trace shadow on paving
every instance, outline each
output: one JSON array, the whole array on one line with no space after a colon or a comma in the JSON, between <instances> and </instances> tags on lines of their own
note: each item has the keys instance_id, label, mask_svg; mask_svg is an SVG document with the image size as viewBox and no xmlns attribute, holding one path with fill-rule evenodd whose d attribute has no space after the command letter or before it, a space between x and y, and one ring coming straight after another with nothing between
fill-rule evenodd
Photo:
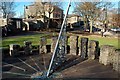
<instances>
[{"instance_id":1,"label":"shadow on paving","mask_svg":"<svg viewBox=\"0 0 120 80\"><path fill-rule=\"evenodd\" d=\"M104 80L106 79L110 80L108 79L112 80L110 79L117 80L119 78L119 74L115 71L111 69L113 68L110 66L105 66L101 64L96 60L86 60L78 64L66 69L62 71L61 72L61 73L63 77L63 78L70 79L78 78L76 79L80 78L78 79L82 78L80 79L85 78L89 78L87 79L92 78L98 79L99 78L104 78Z\"/></svg>"}]
</instances>

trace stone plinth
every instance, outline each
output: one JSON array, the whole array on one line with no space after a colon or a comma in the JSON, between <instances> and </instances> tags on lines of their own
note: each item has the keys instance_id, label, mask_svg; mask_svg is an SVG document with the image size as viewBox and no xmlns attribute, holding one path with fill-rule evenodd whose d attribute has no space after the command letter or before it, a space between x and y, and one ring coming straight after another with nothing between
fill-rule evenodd
<instances>
[{"instance_id":1,"label":"stone plinth","mask_svg":"<svg viewBox=\"0 0 120 80\"><path fill-rule=\"evenodd\" d=\"M41 37L40 40L39 52L40 54L43 53L47 53L47 46L46 48L47 43L47 39L43 37Z\"/></svg>"},{"instance_id":2,"label":"stone plinth","mask_svg":"<svg viewBox=\"0 0 120 80\"><path fill-rule=\"evenodd\" d=\"M73 55L77 55L78 51L77 53L78 49L77 51L78 43L78 36L70 36L70 54Z\"/></svg>"},{"instance_id":3,"label":"stone plinth","mask_svg":"<svg viewBox=\"0 0 120 80\"><path fill-rule=\"evenodd\" d=\"M32 42L30 41L26 41L24 42L25 48L24 46L24 51L26 55L32 54Z\"/></svg>"},{"instance_id":4,"label":"stone plinth","mask_svg":"<svg viewBox=\"0 0 120 80\"><path fill-rule=\"evenodd\" d=\"M113 65L113 69L118 72L120 73L120 51L116 51L115 56L114 54Z\"/></svg>"},{"instance_id":5,"label":"stone plinth","mask_svg":"<svg viewBox=\"0 0 120 80\"><path fill-rule=\"evenodd\" d=\"M99 42L94 40L90 40L88 44L88 59L94 59L98 58L99 46Z\"/></svg>"},{"instance_id":6,"label":"stone plinth","mask_svg":"<svg viewBox=\"0 0 120 80\"><path fill-rule=\"evenodd\" d=\"M116 53L115 50L116 50L115 47L108 45L103 45L102 47L101 45L100 52L99 62L105 65L108 65L113 64L114 54Z\"/></svg>"},{"instance_id":7,"label":"stone plinth","mask_svg":"<svg viewBox=\"0 0 120 80\"><path fill-rule=\"evenodd\" d=\"M51 48L51 52L53 53L56 45L57 39L57 37L52 37Z\"/></svg>"},{"instance_id":8,"label":"stone plinth","mask_svg":"<svg viewBox=\"0 0 120 80\"><path fill-rule=\"evenodd\" d=\"M10 47L10 53L9 51L10 56L16 56L20 54L18 53L20 48L20 45L16 44L11 44Z\"/></svg>"},{"instance_id":9,"label":"stone plinth","mask_svg":"<svg viewBox=\"0 0 120 80\"><path fill-rule=\"evenodd\" d=\"M82 37L81 40L81 45L80 49L81 47L81 52L80 56L84 59L88 57L87 52L88 54L88 38Z\"/></svg>"}]
</instances>

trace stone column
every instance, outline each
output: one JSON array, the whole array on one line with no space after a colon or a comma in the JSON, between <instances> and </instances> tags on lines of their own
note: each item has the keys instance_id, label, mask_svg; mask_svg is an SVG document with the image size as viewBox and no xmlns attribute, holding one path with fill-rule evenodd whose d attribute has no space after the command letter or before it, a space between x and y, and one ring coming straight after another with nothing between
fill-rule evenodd
<instances>
[{"instance_id":1,"label":"stone column","mask_svg":"<svg viewBox=\"0 0 120 80\"><path fill-rule=\"evenodd\" d=\"M25 48L24 46L24 51L26 55L32 54L32 42L30 41L26 41L24 42Z\"/></svg>"},{"instance_id":2,"label":"stone column","mask_svg":"<svg viewBox=\"0 0 120 80\"><path fill-rule=\"evenodd\" d=\"M52 36L51 48L51 52L53 53L56 45L57 39L58 38L54 36L53 38Z\"/></svg>"},{"instance_id":3,"label":"stone column","mask_svg":"<svg viewBox=\"0 0 120 80\"><path fill-rule=\"evenodd\" d=\"M66 49L66 52L64 53L68 54L68 49L67 51L68 47L68 39L69 37L67 35L66 40L66 47L65 45Z\"/></svg>"},{"instance_id":4,"label":"stone column","mask_svg":"<svg viewBox=\"0 0 120 80\"><path fill-rule=\"evenodd\" d=\"M108 45L103 45L102 47L101 45L100 52L99 62L105 65L109 65L114 63L113 62L115 51L116 50L115 47Z\"/></svg>"},{"instance_id":5,"label":"stone column","mask_svg":"<svg viewBox=\"0 0 120 80\"><path fill-rule=\"evenodd\" d=\"M80 56L84 59L88 57L88 53L87 55L88 51L88 38L82 37L81 40L81 55Z\"/></svg>"},{"instance_id":6,"label":"stone column","mask_svg":"<svg viewBox=\"0 0 120 80\"><path fill-rule=\"evenodd\" d=\"M116 51L114 56L113 63L113 69L118 72L120 73L120 51Z\"/></svg>"},{"instance_id":7,"label":"stone column","mask_svg":"<svg viewBox=\"0 0 120 80\"><path fill-rule=\"evenodd\" d=\"M94 40L90 40L88 46L88 59L94 59L98 58L99 46L99 42Z\"/></svg>"},{"instance_id":8,"label":"stone column","mask_svg":"<svg viewBox=\"0 0 120 80\"><path fill-rule=\"evenodd\" d=\"M46 47L47 43L47 39L45 37L41 37L40 40L39 52L40 54L43 53L47 53L47 48Z\"/></svg>"},{"instance_id":9,"label":"stone column","mask_svg":"<svg viewBox=\"0 0 120 80\"><path fill-rule=\"evenodd\" d=\"M77 53L78 49L77 51L78 43L78 36L70 36L70 54L73 55L77 55L78 51Z\"/></svg>"},{"instance_id":10,"label":"stone column","mask_svg":"<svg viewBox=\"0 0 120 80\"><path fill-rule=\"evenodd\" d=\"M10 56L15 56L19 55L18 52L19 54L20 45L16 44L11 44L10 47L10 53L9 51Z\"/></svg>"}]
</instances>

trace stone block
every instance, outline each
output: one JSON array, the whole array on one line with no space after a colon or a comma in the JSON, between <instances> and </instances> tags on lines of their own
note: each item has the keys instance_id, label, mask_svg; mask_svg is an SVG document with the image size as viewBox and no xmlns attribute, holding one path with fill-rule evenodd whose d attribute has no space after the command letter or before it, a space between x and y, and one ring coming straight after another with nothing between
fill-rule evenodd
<instances>
[{"instance_id":1,"label":"stone block","mask_svg":"<svg viewBox=\"0 0 120 80\"><path fill-rule=\"evenodd\" d=\"M114 54L116 53L115 50L116 50L114 46L107 45L103 45L102 47L101 45L100 52L99 62L105 65L108 65L113 64Z\"/></svg>"},{"instance_id":2,"label":"stone block","mask_svg":"<svg viewBox=\"0 0 120 80\"><path fill-rule=\"evenodd\" d=\"M113 59L113 69L118 72L120 73L120 51L116 51L116 52Z\"/></svg>"},{"instance_id":3,"label":"stone block","mask_svg":"<svg viewBox=\"0 0 120 80\"><path fill-rule=\"evenodd\" d=\"M16 56L20 54L18 54L20 47L20 45L16 44L10 44L9 48L10 46L10 53L9 51L10 56Z\"/></svg>"},{"instance_id":4,"label":"stone block","mask_svg":"<svg viewBox=\"0 0 120 80\"><path fill-rule=\"evenodd\" d=\"M70 36L70 54L73 55L77 55L78 51L77 53L78 49L77 51L78 43L78 36Z\"/></svg>"},{"instance_id":5,"label":"stone block","mask_svg":"<svg viewBox=\"0 0 120 80\"><path fill-rule=\"evenodd\" d=\"M26 55L32 54L32 42L30 41L24 41L24 46L25 44L24 51Z\"/></svg>"},{"instance_id":6,"label":"stone block","mask_svg":"<svg viewBox=\"0 0 120 80\"><path fill-rule=\"evenodd\" d=\"M51 48L51 52L53 53L56 45L57 39L57 37L52 37Z\"/></svg>"},{"instance_id":7,"label":"stone block","mask_svg":"<svg viewBox=\"0 0 120 80\"><path fill-rule=\"evenodd\" d=\"M39 52L40 54L43 53L47 53L47 46L46 48L47 43L47 39L43 37L41 37L40 40Z\"/></svg>"},{"instance_id":8,"label":"stone block","mask_svg":"<svg viewBox=\"0 0 120 80\"><path fill-rule=\"evenodd\" d=\"M94 59L98 58L99 48L99 42L94 40L90 40L88 43L88 59Z\"/></svg>"},{"instance_id":9,"label":"stone block","mask_svg":"<svg viewBox=\"0 0 120 80\"><path fill-rule=\"evenodd\" d=\"M88 38L84 37L81 38L81 43L80 47L81 55L80 56L84 59L88 57L88 53L87 55L88 51Z\"/></svg>"}]
</instances>

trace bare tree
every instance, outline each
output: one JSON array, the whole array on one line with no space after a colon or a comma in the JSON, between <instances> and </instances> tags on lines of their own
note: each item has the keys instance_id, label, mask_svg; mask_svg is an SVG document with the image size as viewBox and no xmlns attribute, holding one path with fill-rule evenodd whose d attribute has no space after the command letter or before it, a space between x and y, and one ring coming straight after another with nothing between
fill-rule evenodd
<instances>
[{"instance_id":1,"label":"bare tree","mask_svg":"<svg viewBox=\"0 0 120 80\"><path fill-rule=\"evenodd\" d=\"M15 10L14 12L15 6L14 1L10 2L0 2L0 11L2 12L3 16L3 18L9 18L15 16Z\"/></svg>"},{"instance_id":2,"label":"bare tree","mask_svg":"<svg viewBox=\"0 0 120 80\"><path fill-rule=\"evenodd\" d=\"M112 17L112 22L113 26L120 27L120 14L113 14Z\"/></svg>"},{"instance_id":3,"label":"bare tree","mask_svg":"<svg viewBox=\"0 0 120 80\"><path fill-rule=\"evenodd\" d=\"M90 33L92 33L92 29L94 21L98 19L100 16L102 12L101 13L101 8L106 7L106 10L111 7L112 7L112 4L109 2L81 2L77 4L76 3L75 12L79 13L82 17L83 17L85 25L85 30L89 25L89 20L90 22ZM108 18L106 17L105 16L106 19L105 20Z\"/></svg>"},{"instance_id":4,"label":"bare tree","mask_svg":"<svg viewBox=\"0 0 120 80\"><path fill-rule=\"evenodd\" d=\"M41 0L37 0L33 3L34 5L35 6L31 6L30 13L31 17L32 16L37 18L40 17L38 18L43 17L44 24L46 19L45 18L47 17L46 14L48 14L48 18L47 23L47 27L48 29L50 25L50 21L51 13L53 13L54 9L54 6L61 6L61 3L56 2L52 2L51 0L47 2L42 2Z\"/></svg>"},{"instance_id":5,"label":"bare tree","mask_svg":"<svg viewBox=\"0 0 120 80\"><path fill-rule=\"evenodd\" d=\"M89 25L89 20L90 22L90 33L92 33L92 31L93 21L96 20L96 19L99 15L99 7L96 6L100 3L94 2L82 2L78 4L77 3L75 10L77 12L83 17L85 25L85 30Z\"/></svg>"},{"instance_id":6,"label":"bare tree","mask_svg":"<svg viewBox=\"0 0 120 80\"><path fill-rule=\"evenodd\" d=\"M47 6L45 10L47 11L49 15L48 20L47 28L51 27L50 26L50 22L51 12L52 14L55 9L55 6L60 7L62 7L62 3L60 2L52 2L50 1L46 3L46 7Z\"/></svg>"}]
</instances>

